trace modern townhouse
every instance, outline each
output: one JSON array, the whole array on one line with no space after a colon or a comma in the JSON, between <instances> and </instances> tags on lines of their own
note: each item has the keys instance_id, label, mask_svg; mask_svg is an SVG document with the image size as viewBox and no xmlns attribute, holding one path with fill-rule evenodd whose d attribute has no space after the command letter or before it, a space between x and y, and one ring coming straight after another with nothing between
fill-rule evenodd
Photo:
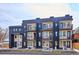
<instances>
[{"instance_id":1,"label":"modern townhouse","mask_svg":"<svg viewBox=\"0 0 79 59\"><path fill-rule=\"evenodd\" d=\"M48 48L56 49L54 48L61 49L64 47L68 48L72 48L72 20L73 20L72 16L68 15L64 15L66 16L58 17L53 17L53 16L49 18L38 18L30 20L23 20L22 25L18 26L10 26L9 29L9 47L12 48L29 48L29 49L33 48L37 49Z\"/></svg>"}]
</instances>

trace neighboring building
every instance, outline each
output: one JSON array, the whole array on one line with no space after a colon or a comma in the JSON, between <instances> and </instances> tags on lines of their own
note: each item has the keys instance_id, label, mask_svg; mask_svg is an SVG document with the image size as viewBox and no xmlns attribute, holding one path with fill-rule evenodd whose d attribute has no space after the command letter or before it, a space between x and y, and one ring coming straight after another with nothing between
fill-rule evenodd
<instances>
[{"instance_id":1,"label":"neighboring building","mask_svg":"<svg viewBox=\"0 0 79 59\"><path fill-rule=\"evenodd\" d=\"M73 47L74 48L79 49L79 27L72 32L74 32L73 35L73 45L72 43Z\"/></svg>"},{"instance_id":2,"label":"neighboring building","mask_svg":"<svg viewBox=\"0 0 79 59\"><path fill-rule=\"evenodd\" d=\"M64 46L68 48L72 48L72 20L73 20L72 16L68 15L66 15L62 17L57 17L43 18L42 19L38 18L31 20L23 20L22 25L20 26L10 26L9 29L9 44L10 48L40 48L38 49L45 48L51 48L55 49L55 47L58 49L65 47Z\"/></svg>"}]
</instances>

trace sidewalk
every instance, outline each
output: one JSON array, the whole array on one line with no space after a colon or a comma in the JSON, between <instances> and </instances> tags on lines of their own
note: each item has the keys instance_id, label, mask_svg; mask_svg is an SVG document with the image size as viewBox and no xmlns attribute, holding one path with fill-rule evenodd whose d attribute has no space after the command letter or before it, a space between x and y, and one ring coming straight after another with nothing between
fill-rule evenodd
<instances>
[{"instance_id":1,"label":"sidewalk","mask_svg":"<svg viewBox=\"0 0 79 59\"><path fill-rule=\"evenodd\" d=\"M79 50L77 49L73 49L75 52L79 53Z\"/></svg>"}]
</instances>

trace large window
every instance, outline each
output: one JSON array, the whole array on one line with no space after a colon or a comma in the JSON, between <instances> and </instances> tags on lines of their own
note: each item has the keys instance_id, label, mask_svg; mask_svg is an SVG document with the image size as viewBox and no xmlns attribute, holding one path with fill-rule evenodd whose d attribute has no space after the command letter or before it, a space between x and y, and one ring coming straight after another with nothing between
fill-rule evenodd
<instances>
[{"instance_id":1,"label":"large window","mask_svg":"<svg viewBox=\"0 0 79 59\"><path fill-rule=\"evenodd\" d=\"M60 37L62 37L62 31L60 31L59 35L60 33Z\"/></svg>"},{"instance_id":2,"label":"large window","mask_svg":"<svg viewBox=\"0 0 79 59\"><path fill-rule=\"evenodd\" d=\"M60 28L66 28L66 23L60 23Z\"/></svg>"},{"instance_id":3,"label":"large window","mask_svg":"<svg viewBox=\"0 0 79 59\"><path fill-rule=\"evenodd\" d=\"M66 32L64 30L63 32L63 36L66 36Z\"/></svg>"},{"instance_id":4,"label":"large window","mask_svg":"<svg viewBox=\"0 0 79 59\"><path fill-rule=\"evenodd\" d=\"M43 29L47 29L48 25L47 24L43 24L43 28L42 26Z\"/></svg>"},{"instance_id":5,"label":"large window","mask_svg":"<svg viewBox=\"0 0 79 59\"><path fill-rule=\"evenodd\" d=\"M42 37L45 38L49 38L49 32L42 32Z\"/></svg>"},{"instance_id":6,"label":"large window","mask_svg":"<svg viewBox=\"0 0 79 59\"><path fill-rule=\"evenodd\" d=\"M36 28L36 24L27 24L27 30L35 30Z\"/></svg>"},{"instance_id":7,"label":"large window","mask_svg":"<svg viewBox=\"0 0 79 59\"><path fill-rule=\"evenodd\" d=\"M34 33L30 32L28 32L27 35L27 39L34 39Z\"/></svg>"},{"instance_id":8,"label":"large window","mask_svg":"<svg viewBox=\"0 0 79 59\"><path fill-rule=\"evenodd\" d=\"M28 47L32 47L33 45L33 41L27 41L27 45Z\"/></svg>"},{"instance_id":9,"label":"large window","mask_svg":"<svg viewBox=\"0 0 79 59\"><path fill-rule=\"evenodd\" d=\"M27 25L27 30L28 30L32 29L32 25Z\"/></svg>"},{"instance_id":10,"label":"large window","mask_svg":"<svg viewBox=\"0 0 79 59\"><path fill-rule=\"evenodd\" d=\"M63 28L63 23L60 23L60 28Z\"/></svg>"},{"instance_id":11,"label":"large window","mask_svg":"<svg viewBox=\"0 0 79 59\"><path fill-rule=\"evenodd\" d=\"M68 22L67 25L68 28L72 27L71 26L70 22Z\"/></svg>"},{"instance_id":12,"label":"large window","mask_svg":"<svg viewBox=\"0 0 79 59\"><path fill-rule=\"evenodd\" d=\"M52 22L51 24L50 22L48 25L48 28L52 28L53 26Z\"/></svg>"},{"instance_id":13,"label":"large window","mask_svg":"<svg viewBox=\"0 0 79 59\"><path fill-rule=\"evenodd\" d=\"M51 23L44 23L42 26L43 30L44 29L52 28L53 26L53 24Z\"/></svg>"},{"instance_id":14,"label":"large window","mask_svg":"<svg viewBox=\"0 0 79 59\"><path fill-rule=\"evenodd\" d=\"M50 39L50 40L53 39L53 33L51 32L49 33Z\"/></svg>"},{"instance_id":15,"label":"large window","mask_svg":"<svg viewBox=\"0 0 79 59\"><path fill-rule=\"evenodd\" d=\"M71 31L68 31L67 34L67 38L70 39L71 35Z\"/></svg>"}]
</instances>

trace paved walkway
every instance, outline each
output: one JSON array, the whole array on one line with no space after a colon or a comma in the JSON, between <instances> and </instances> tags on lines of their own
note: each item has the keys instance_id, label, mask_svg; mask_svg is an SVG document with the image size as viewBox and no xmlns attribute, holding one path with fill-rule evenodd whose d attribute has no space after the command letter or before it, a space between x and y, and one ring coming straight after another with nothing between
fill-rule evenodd
<instances>
[{"instance_id":1,"label":"paved walkway","mask_svg":"<svg viewBox=\"0 0 79 59\"><path fill-rule=\"evenodd\" d=\"M13 54L19 55L17 54L26 55L79 55L79 54L76 49L72 50L52 50L51 52L47 51L43 51L40 49L36 49L35 51L35 48L33 52L32 50L34 49L28 50L30 49L9 49L5 50L7 49L2 49L1 51L0 49L0 54L10 54L8 55Z\"/></svg>"},{"instance_id":2,"label":"paved walkway","mask_svg":"<svg viewBox=\"0 0 79 59\"><path fill-rule=\"evenodd\" d=\"M73 49L75 52L79 53L79 50L77 49Z\"/></svg>"}]
</instances>

